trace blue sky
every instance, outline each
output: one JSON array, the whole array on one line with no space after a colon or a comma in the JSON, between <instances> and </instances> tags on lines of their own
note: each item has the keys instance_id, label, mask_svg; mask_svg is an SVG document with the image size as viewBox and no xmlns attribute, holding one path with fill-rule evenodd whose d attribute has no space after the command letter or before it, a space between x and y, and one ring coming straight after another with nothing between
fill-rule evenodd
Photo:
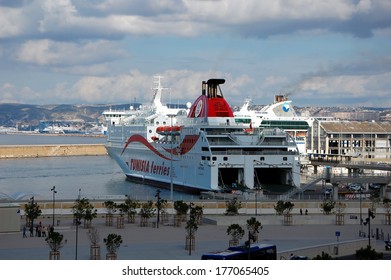
<instances>
[{"instance_id":1,"label":"blue sky","mask_svg":"<svg viewBox=\"0 0 391 280\"><path fill-rule=\"evenodd\" d=\"M251 97L254 104L267 104L272 102L275 94L288 94L296 106L362 106L391 107L391 1L385 0L222 0L0 0L0 103L58 104L114 104L134 101L149 102L152 97L153 75L163 75L163 86L170 88L163 101L181 102L194 101L200 92L201 81L211 78L225 78L226 82L222 88L226 98L231 105L241 105L246 97Z\"/></svg>"}]
</instances>

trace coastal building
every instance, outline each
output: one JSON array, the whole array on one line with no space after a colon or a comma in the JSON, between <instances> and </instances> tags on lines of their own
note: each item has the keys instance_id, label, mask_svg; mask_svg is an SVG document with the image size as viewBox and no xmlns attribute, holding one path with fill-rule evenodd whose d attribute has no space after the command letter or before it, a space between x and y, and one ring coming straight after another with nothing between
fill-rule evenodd
<instances>
[{"instance_id":1,"label":"coastal building","mask_svg":"<svg viewBox=\"0 0 391 280\"><path fill-rule=\"evenodd\" d=\"M377 122L373 121L369 122L347 121L323 121L316 118L313 124L308 131L307 146L307 153L310 155L319 156L348 157L370 159L391 159L391 122Z\"/></svg>"}]
</instances>

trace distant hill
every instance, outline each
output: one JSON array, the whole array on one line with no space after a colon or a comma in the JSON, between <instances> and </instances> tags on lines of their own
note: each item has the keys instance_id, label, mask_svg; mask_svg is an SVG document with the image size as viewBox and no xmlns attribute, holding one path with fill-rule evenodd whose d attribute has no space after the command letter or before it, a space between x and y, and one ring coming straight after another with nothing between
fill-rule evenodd
<instances>
[{"instance_id":1,"label":"distant hill","mask_svg":"<svg viewBox=\"0 0 391 280\"><path fill-rule=\"evenodd\" d=\"M56 104L58 105L36 105L26 104L0 103L0 127L17 127L21 130L32 130L38 127L40 121L64 121L84 123L89 123L104 124L105 122L102 112L109 109L120 110L130 108L131 104L134 108L138 108L141 104L140 103L130 104L118 104L112 105L104 104L82 105ZM333 116L337 118L351 120L362 120L391 121L391 108L365 108L329 107L305 107L301 108L295 106L295 109L298 114L306 113L310 116ZM368 114L371 111L370 118L364 119L358 118L357 113L364 114L365 118ZM264 106L256 105L252 107L260 108ZM232 109L239 110L238 105ZM179 104L172 104L173 107Z\"/></svg>"},{"instance_id":2,"label":"distant hill","mask_svg":"<svg viewBox=\"0 0 391 280\"><path fill-rule=\"evenodd\" d=\"M110 108L115 109L120 109L129 108L130 104L108 105L68 105L64 104L54 105L40 105L18 104L2 103L4 104L0 104L0 126L9 127L24 126L22 127L30 126L33 128L37 127L40 121L65 121L88 122L104 123L104 119L102 115L103 111Z\"/></svg>"}]
</instances>

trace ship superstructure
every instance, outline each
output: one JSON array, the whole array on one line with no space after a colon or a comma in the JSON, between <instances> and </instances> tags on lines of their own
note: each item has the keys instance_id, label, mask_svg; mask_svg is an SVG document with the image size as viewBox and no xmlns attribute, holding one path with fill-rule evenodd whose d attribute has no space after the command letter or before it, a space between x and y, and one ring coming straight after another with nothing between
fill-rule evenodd
<instances>
[{"instance_id":1,"label":"ship superstructure","mask_svg":"<svg viewBox=\"0 0 391 280\"><path fill-rule=\"evenodd\" d=\"M281 95L275 95L274 103L265 106L259 110L250 110L251 99L247 98L240 110L234 113L236 122L252 127L271 128L277 128L282 129L290 134L296 142L301 155L306 153L306 140L309 127L311 127L313 122L313 118L298 116L295 111L292 105L292 100L289 100L287 96Z\"/></svg>"}]
</instances>

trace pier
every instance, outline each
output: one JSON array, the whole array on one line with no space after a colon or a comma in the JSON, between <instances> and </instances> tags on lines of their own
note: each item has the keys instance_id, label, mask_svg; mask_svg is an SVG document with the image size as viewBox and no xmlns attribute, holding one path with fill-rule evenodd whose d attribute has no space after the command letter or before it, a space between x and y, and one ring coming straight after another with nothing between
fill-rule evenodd
<instances>
[{"instance_id":1,"label":"pier","mask_svg":"<svg viewBox=\"0 0 391 280\"><path fill-rule=\"evenodd\" d=\"M48 145L0 145L0 159L28 158L48 157L63 156L96 156L107 155L107 152L105 148L104 144L52 144Z\"/></svg>"}]
</instances>

